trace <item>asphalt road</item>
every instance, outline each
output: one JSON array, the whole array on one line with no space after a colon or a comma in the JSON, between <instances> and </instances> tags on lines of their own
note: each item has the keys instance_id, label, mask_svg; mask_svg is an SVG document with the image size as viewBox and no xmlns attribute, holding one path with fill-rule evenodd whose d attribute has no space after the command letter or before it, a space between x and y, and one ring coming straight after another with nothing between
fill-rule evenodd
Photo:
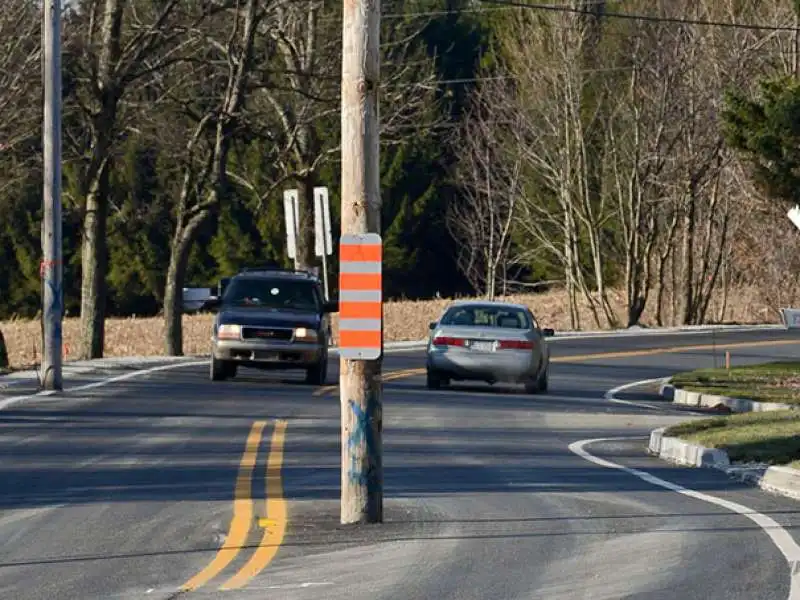
<instances>
[{"instance_id":1,"label":"asphalt road","mask_svg":"<svg viewBox=\"0 0 800 600\"><path fill-rule=\"evenodd\" d=\"M768 535L747 517L590 462L570 450L570 444L590 438L627 438L585 445L590 454L767 514L796 539L800 539L800 504L738 484L716 471L677 468L646 456L644 449L650 429L687 418L644 388L617 395L638 405L614 403L603 397L609 389L638 380L664 377L681 370L721 364L728 349L734 364L800 356L800 339L793 333L777 331L561 340L554 342L550 392L532 397L513 387L463 384L432 393L424 389L422 352L386 355L383 372L406 372L384 384L385 523L345 528L338 523L339 465L339 396L303 385L300 378L245 371L231 382L210 385L205 366L184 367L57 397L37 397L0 412L0 598L33 599L194 598L279 599L608 599L631 598L787 600L791 578L786 561Z\"/></svg>"}]
</instances>

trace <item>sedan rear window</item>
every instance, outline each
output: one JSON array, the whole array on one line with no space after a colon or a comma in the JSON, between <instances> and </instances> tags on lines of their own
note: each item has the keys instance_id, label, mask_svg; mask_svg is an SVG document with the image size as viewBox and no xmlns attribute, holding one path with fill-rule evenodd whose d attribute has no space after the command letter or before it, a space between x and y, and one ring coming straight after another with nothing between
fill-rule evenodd
<instances>
[{"instance_id":1,"label":"sedan rear window","mask_svg":"<svg viewBox=\"0 0 800 600\"><path fill-rule=\"evenodd\" d=\"M526 311L513 307L503 307L479 305L464 305L450 308L441 319L440 325L508 328L513 329L527 329L531 328L530 320Z\"/></svg>"}]
</instances>

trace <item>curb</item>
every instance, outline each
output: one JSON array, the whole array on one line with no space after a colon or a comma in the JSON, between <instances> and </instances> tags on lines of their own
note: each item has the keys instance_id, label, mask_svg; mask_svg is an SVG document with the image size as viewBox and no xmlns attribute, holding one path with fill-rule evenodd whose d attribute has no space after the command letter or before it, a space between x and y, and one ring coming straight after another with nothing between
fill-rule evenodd
<instances>
[{"instance_id":1,"label":"curb","mask_svg":"<svg viewBox=\"0 0 800 600\"><path fill-rule=\"evenodd\" d=\"M687 442L677 438L664 436L665 426L651 432L648 450L662 459L686 466L716 468L729 466L730 462L727 452L717 449L708 448Z\"/></svg>"},{"instance_id":2,"label":"curb","mask_svg":"<svg viewBox=\"0 0 800 600\"><path fill-rule=\"evenodd\" d=\"M750 467L731 464L727 451L714 448L708 448L673 437L664 436L666 426L651 431L647 452L665 461L685 466L711 468L722 471L728 475L745 483L751 484L765 491L800 501L800 470L782 466Z\"/></svg>"},{"instance_id":3,"label":"curb","mask_svg":"<svg viewBox=\"0 0 800 600\"><path fill-rule=\"evenodd\" d=\"M738 398L685 390L668 383L664 383L658 393L665 398L671 400L675 404L694 407L718 409L722 406L727 407L732 413L763 412L782 410L795 410L800 409L800 405L792 404L765 402L755 401L743 398Z\"/></svg>"}]
</instances>

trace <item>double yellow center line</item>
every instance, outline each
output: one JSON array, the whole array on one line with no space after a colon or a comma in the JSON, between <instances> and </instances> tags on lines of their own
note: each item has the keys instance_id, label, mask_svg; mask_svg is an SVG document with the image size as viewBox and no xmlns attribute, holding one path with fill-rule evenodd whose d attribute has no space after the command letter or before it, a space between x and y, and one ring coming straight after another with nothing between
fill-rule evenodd
<instances>
[{"instance_id":1,"label":"double yellow center line","mask_svg":"<svg viewBox=\"0 0 800 600\"><path fill-rule=\"evenodd\" d=\"M411 368L407 369L390 371L381 375L381 381L385 382L403 378L415 376L425 372L424 368ZM337 385L326 385L328 386L323 386L314 391L312 395L317 397L327 395L336 391L340 387Z\"/></svg>"},{"instance_id":2,"label":"double yellow center line","mask_svg":"<svg viewBox=\"0 0 800 600\"><path fill-rule=\"evenodd\" d=\"M251 427L240 463L235 488L233 515L225 542L208 565L180 588L184 591L193 591L205 585L224 570L240 553L246 546L248 537L255 523L252 490L253 475L257 461L258 451L267 421L256 421ZM282 420L275 423L266 470L266 482L265 519L259 520L266 524L260 543L247 563L221 586L220 590L229 590L243 587L272 561L284 538L287 521L287 503L283 496L281 473L287 422Z\"/></svg>"}]
</instances>

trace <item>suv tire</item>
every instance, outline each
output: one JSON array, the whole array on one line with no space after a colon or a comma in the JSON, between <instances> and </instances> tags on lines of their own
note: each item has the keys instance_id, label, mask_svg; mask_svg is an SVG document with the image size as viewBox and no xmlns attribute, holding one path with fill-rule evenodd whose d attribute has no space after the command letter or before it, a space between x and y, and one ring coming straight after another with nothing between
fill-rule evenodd
<instances>
[{"instance_id":1,"label":"suv tire","mask_svg":"<svg viewBox=\"0 0 800 600\"><path fill-rule=\"evenodd\" d=\"M313 385L325 385L327 378L328 358L326 355L314 366L306 370L306 383Z\"/></svg>"},{"instance_id":2,"label":"suv tire","mask_svg":"<svg viewBox=\"0 0 800 600\"><path fill-rule=\"evenodd\" d=\"M210 377L211 381L222 381L236 376L238 364L230 361L225 361L217 359L212 355L210 362Z\"/></svg>"}]
</instances>

